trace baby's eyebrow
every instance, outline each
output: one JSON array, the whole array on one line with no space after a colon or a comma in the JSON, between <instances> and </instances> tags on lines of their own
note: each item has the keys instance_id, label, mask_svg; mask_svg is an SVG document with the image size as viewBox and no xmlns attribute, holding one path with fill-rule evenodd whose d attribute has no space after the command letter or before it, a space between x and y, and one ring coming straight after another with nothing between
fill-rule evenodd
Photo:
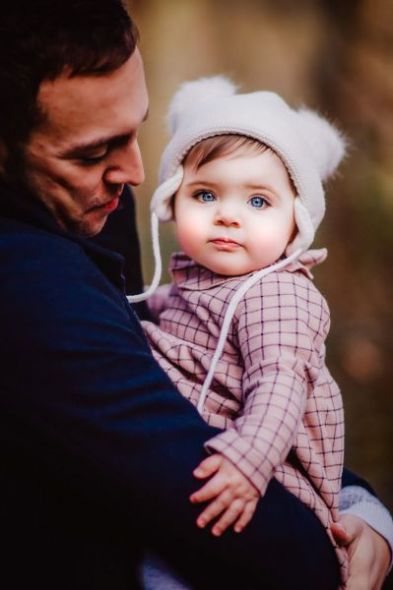
<instances>
[{"instance_id":1,"label":"baby's eyebrow","mask_svg":"<svg viewBox=\"0 0 393 590\"><path fill-rule=\"evenodd\" d=\"M267 190L265 189L271 190L271 188L269 184L265 183L248 183L244 185L247 189L259 191L262 190Z\"/></svg>"},{"instance_id":2,"label":"baby's eyebrow","mask_svg":"<svg viewBox=\"0 0 393 590\"><path fill-rule=\"evenodd\" d=\"M213 181L214 180L200 178L194 181L186 182L185 184L190 187L197 186L204 186L213 187L222 186L222 183ZM240 183L238 184L240 185L248 190L257 191L261 191L266 190L273 191L273 188L267 183L255 183L251 182L246 184Z\"/></svg>"},{"instance_id":3,"label":"baby's eyebrow","mask_svg":"<svg viewBox=\"0 0 393 590\"><path fill-rule=\"evenodd\" d=\"M196 186L204 186L202 185L216 186L219 184L214 182L213 181L201 179L200 179L193 181L184 183L186 184L186 185L191 187Z\"/></svg>"}]
</instances>

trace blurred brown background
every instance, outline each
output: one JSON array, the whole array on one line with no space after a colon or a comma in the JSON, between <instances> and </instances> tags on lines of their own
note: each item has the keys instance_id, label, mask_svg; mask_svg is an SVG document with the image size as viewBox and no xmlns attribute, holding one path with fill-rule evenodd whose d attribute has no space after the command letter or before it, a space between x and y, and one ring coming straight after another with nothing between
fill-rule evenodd
<instances>
[{"instance_id":1,"label":"blurred brown background","mask_svg":"<svg viewBox=\"0 0 393 590\"><path fill-rule=\"evenodd\" d=\"M146 283L150 280L152 271L148 203L156 182L160 155L167 138L164 116L170 97L180 82L200 76L224 73L240 84L243 91L270 89L279 93L294 106L305 104L328 115L350 138L350 152L338 176L328 187L327 213L318 234L316 245L329 247L329 259L316 273L316 282L328 299L332 314L332 328L328 343L328 360L331 370L343 392L347 422L346 464L368 478L389 508L393 511L393 361L392 357L393 233L393 1L387 0L129 0L129 6L141 32L141 47L144 57L151 100L151 114L141 133L141 144L148 179L138 193L138 212ZM161 240L167 256L176 247L169 227L165 227Z\"/></svg>"}]
</instances>

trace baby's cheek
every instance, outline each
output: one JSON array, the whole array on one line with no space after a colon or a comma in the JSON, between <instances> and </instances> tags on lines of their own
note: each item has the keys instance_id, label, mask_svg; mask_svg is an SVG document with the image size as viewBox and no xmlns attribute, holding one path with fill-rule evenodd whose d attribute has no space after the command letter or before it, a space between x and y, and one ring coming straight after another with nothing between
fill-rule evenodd
<instances>
[{"instance_id":1,"label":"baby's cheek","mask_svg":"<svg viewBox=\"0 0 393 590\"><path fill-rule=\"evenodd\" d=\"M272 223L263 229L265 230L260 233L258 237L261 243L260 245L266 248L270 248L273 250L279 250L285 246L289 238L289 229L286 224L280 223Z\"/></svg>"},{"instance_id":2,"label":"baby's cheek","mask_svg":"<svg viewBox=\"0 0 393 590\"><path fill-rule=\"evenodd\" d=\"M196 221L189 220L188 222L184 222L180 225L178 225L176 233L178 242L181 247L187 254L189 250L193 250L201 245L202 239L202 229L200 224Z\"/></svg>"}]
</instances>

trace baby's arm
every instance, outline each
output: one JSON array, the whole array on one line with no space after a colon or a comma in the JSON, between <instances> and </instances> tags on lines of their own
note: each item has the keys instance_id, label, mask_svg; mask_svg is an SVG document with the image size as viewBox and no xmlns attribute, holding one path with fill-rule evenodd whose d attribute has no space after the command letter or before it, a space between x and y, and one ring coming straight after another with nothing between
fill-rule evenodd
<instances>
[{"instance_id":1,"label":"baby's arm","mask_svg":"<svg viewBox=\"0 0 393 590\"><path fill-rule=\"evenodd\" d=\"M235 419L232 426L209 441L205 446L209 451L221 453L241 469L263 495L275 469L284 463L299 434L307 400L310 393L309 380L320 361L317 350L323 349L323 341L328 328L329 318L327 307L322 297L309 280L302 276L286 272L272 275L250 289L237 309L231 338L237 338L244 365L242 388L243 403L242 414Z\"/></svg>"},{"instance_id":2,"label":"baby's arm","mask_svg":"<svg viewBox=\"0 0 393 590\"><path fill-rule=\"evenodd\" d=\"M190 497L191 502L197 503L202 502L210 502L197 519L197 525L202 528L218 517L212 528L212 534L219 537L229 526L234 525L235 532L241 532L252 518L259 498L259 492L254 486L233 463L220 454L215 454L202 461L194 471L194 476L200 479L210 478L207 483Z\"/></svg>"}]
</instances>

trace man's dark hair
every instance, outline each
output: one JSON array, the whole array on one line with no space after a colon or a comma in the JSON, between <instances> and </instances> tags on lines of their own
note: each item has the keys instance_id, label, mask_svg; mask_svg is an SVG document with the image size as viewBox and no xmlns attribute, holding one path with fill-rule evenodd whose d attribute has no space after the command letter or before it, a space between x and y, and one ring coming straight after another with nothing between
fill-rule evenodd
<instances>
[{"instance_id":1,"label":"man's dark hair","mask_svg":"<svg viewBox=\"0 0 393 590\"><path fill-rule=\"evenodd\" d=\"M6 145L19 144L27 139L29 134L43 118L37 104L37 96L40 85L44 80L52 80L64 73L70 76L85 75L98 75L113 71L125 63L134 51L138 38L137 30L121 0L2 0L0 11L0 138Z\"/></svg>"}]
</instances>

